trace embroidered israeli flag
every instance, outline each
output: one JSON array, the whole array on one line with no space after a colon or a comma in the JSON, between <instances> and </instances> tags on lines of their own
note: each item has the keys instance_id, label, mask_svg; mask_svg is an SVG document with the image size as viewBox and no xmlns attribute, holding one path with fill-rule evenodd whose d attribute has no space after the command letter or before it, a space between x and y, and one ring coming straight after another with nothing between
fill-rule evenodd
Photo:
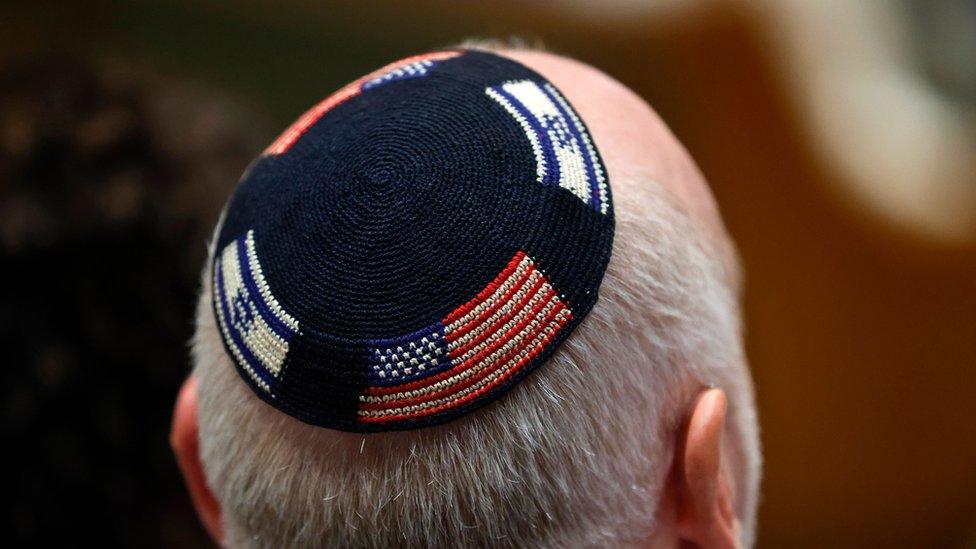
<instances>
[{"instance_id":1,"label":"embroidered israeli flag","mask_svg":"<svg viewBox=\"0 0 976 549\"><path fill-rule=\"evenodd\" d=\"M214 287L217 318L225 343L240 367L246 371L256 385L270 393L274 381L279 377L293 337L299 333L299 322L281 307L271 292L257 256L253 229L224 247L214 264Z\"/></svg>"},{"instance_id":2,"label":"embroidered israeli flag","mask_svg":"<svg viewBox=\"0 0 976 549\"><path fill-rule=\"evenodd\" d=\"M605 215L608 209L606 176L590 137L580 119L556 89L548 83L540 84L531 80L519 80L488 87L485 93L501 105L520 125L528 138L536 160L538 182L549 185L557 185L573 193L585 203Z\"/></svg>"}]
</instances>

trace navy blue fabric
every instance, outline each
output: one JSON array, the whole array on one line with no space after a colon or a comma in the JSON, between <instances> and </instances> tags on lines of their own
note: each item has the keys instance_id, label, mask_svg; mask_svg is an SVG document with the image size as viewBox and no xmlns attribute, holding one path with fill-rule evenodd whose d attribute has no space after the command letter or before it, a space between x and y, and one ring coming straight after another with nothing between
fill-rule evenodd
<instances>
[{"instance_id":1,"label":"navy blue fabric","mask_svg":"<svg viewBox=\"0 0 976 549\"><path fill-rule=\"evenodd\" d=\"M260 397L279 409L307 423L346 430L362 431L415 428L451 420L499 397L550 356L593 306L611 252L614 229L613 211L602 214L565 189L537 182L535 157L522 128L499 103L486 96L485 88L518 79L546 80L520 63L489 53L470 51L439 63L422 78L405 78L374 86L327 112L285 154L260 157L244 176L228 204L217 241L217 252L252 228L255 232L256 250L270 288L284 310L301 322L300 333L294 337L272 395L256 387L247 375L241 374ZM520 249L531 255L573 311L573 320L532 364L480 399L448 413L392 425L366 425L356 421L358 399L367 383L368 341L395 338L433 324L477 294Z\"/></svg>"}]
</instances>

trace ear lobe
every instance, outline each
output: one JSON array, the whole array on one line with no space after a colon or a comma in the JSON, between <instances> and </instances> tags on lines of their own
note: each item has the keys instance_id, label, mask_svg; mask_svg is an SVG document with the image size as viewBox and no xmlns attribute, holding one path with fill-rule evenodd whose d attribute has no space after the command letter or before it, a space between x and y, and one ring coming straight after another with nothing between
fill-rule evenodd
<instances>
[{"instance_id":1,"label":"ear lobe","mask_svg":"<svg viewBox=\"0 0 976 549\"><path fill-rule=\"evenodd\" d=\"M213 539L220 545L224 539L220 506L207 484L199 454L199 437L197 417L197 380L191 375L184 383L180 390L174 410L170 436L170 442L177 460L178 466L183 476L196 511L204 526Z\"/></svg>"},{"instance_id":2,"label":"ear lobe","mask_svg":"<svg viewBox=\"0 0 976 549\"><path fill-rule=\"evenodd\" d=\"M720 389L707 389L700 394L693 408L685 430L679 435L678 448L681 453L676 457L678 500L678 534L684 540L705 547L733 548L738 546L738 522L732 510L732 484L723 466L723 452L722 437L724 429L727 405L725 393Z\"/></svg>"}]
</instances>

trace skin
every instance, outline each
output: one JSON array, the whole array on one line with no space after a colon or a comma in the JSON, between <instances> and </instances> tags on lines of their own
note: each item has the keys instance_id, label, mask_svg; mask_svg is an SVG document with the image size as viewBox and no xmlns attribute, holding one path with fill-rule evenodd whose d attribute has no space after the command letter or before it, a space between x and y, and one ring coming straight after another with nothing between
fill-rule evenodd
<instances>
[{"instance_id":1,"label":"skin","mask_svg":"<svg viewBox=\"0 0 976 549\"><path fill-rule=\"evenodd\" d=\"M577 61L542 52L504 51L500 53L536 70L559 88L582 117L599 147L612 183L615 200L626 200L636 186L653 180L672 194L679 206L700 223L704 234L711 238L733 277L737 277L735 254L708 186L688 154L654 111L633 92L601 72ZM723 390L705 388L688 403L685 423L673 434L677 451L657 513L657 526L654 532L648 532L647 545L653 547L738 547L739 524L732 510L734 486L724 465L728 451L723 443L727 403ZM220 544L224 538L219 503L208 488L199 455L196 381L191 375L181 389L174 412L171 442L194 505L207 531Z\"/></svg>"}]
</instances>

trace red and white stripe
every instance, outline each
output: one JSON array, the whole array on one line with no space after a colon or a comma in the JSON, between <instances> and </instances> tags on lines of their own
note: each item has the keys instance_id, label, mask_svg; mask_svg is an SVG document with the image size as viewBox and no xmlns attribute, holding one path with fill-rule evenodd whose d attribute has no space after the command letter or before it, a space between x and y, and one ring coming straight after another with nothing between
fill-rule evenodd
<instances>
[{"instance_id":1,"label":"red and white stripe","mask_svg":"<svg viewBox=\"0 0 976 549\"><path fill-rule=\"evenodd\" d=\"M394 386L368 388L360 398L359 420L368 423L400 421L424 417L464 405L495 388L531 362L572 318L572 312L560 298L545 276L525 253L520 251L511 260L502 272L473 299L453 311L442 320L452 367L435 375L412 382Z\"/></svg>"}]
</instances>

